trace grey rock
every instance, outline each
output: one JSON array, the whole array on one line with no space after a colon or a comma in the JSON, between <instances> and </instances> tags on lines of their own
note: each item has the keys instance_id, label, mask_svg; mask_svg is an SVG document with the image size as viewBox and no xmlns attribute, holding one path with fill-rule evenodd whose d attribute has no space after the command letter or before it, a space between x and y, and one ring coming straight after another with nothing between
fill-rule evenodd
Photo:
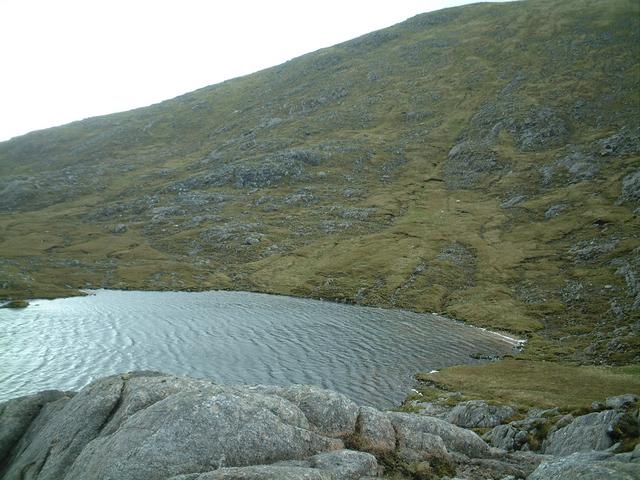
<instances>
[{"instance_id":1,"label":"grey rock","mask_svg":"<svg viewBox=\"0 0 640 480\"><path fill-rule=\"evenodd\" d=\"M203 207L209 207L221 204L232 198L229 196L218 193L210 193L195 191L179 191L176 197L176 201L183 207L191 209L200 209Z\"/></svg>"},{"instance_id":2,"label":"grey rock","mask_svg":"<svg viewBox=\"0 0 640 480\"><path fill-rule=\"evenodd\" d=\"M447 415L446 420L456 425L467 428L481 428L494 427L504 422L507 418L511 417L515 414L515 410L511 406L497 405L490 405L480 399L458 403Z\"/></svg>"},{"instance_id":3,"label":"grey rock","mask_svg":"<svg viewBox=\"0 0 640 480\"><path fill-rule=\"evenodd\" d=\"M544 453L554 455L569 455L576 452L580 452L592 450L604 450L612 446L614 442L610 435L617 423L621 421L624 415L614 410L608 410L601 412L596 412L581 416L576 418L567 425L551 433L544 443Z\"/></svg>"},{"instance_id":4,"label":"grey rock","mask_svg":"<svg viewBox=\"0 0 640 480\"><path fill-rule=\"evenodd\" d=\"M317 454L310 458L310 465L314 468L328 471L334 474L336 478L348 480L349 479L358 479L363 476L376 476L378 467L376 458L372 454L356 451L343 449L335 451Z\"/></svg>"},{"instance_id":5,"label":"grey rock","mask_svg":"<svg viewBox=\"0 0 640 480\"><path fill-rule=\"evenodd\" d=\"M440 251L436 257L436 259L444 262L448 262L461 268L469 273L469 277L472 277L475 268L476 260L476 256L472 247L464 245L463 243L457 242L452 243L444 246ZM468 278L469 285L473 282L473 278Z\"/></svg>"},{"instance_id":6,"label":"grey rock","mask_svg":"<svg viewBox=\"0 0 640 480\"><path fill-rule=\"evenodd\" d=\"M586 453L576 453L562 458L552 458L541 463L527 480L600 480L604 479L621 480L637 480L640 476L640 464L621 461L609 452L590 452Z\"/></svg>"},{"instance_id":7,"label":"grey rock","mask_svg":"<svg viewBox=\"0 0 640 480\"><path fill-rule=\"evenodd\" d=\"M618 266L618 267L614 274L623 276L626 282L628 295L635 299L632 308L636 309L640 309L640 246L632 251L632 255L626 258L619 258L612 261L612 264Z\"/></svg>"},{"instance_id":8,"label":"grey rock","mask_svg":"<svg viewBox=\"0 0 640 480\"><path fill-rule=\"evenodd\" d=\"M29 202L37 197L39 188L35 179L31 177L25 177L21 178L15 178L3 184L0 184L0 211L10 211L24 206Z\"/></svg>"},{"instance_id":9,"label":"grey rock","mask_svg":"<svg viewBox=\"0 0 640 480\"><path fill-rule=\"evenodd\" d=\"M0 404L0 470L5 460L10 454L12 449L27 430L33 421L38 415L45 404L67 397L65 393L61 391L50 390L52 391L44 391L33 395L25 396L9 400Z\"/></svg>"},{"instance_id":10,"label":"grey rock","mask_svg":"<svg viewBox=\"0 0 640 480\"><path fill-rule=\"evenodd\" d=\"M157 372L148 372L135 372L119 375L124 383L117 408L111 416L108 422L103 425L100 435L108 435L115 432L127 419L139 411L169 396L179 392L197 392L203 387L209 387L213 385L210 381L172 376Z\"/></svg>"},{"instance_id":11,"label":"grey rock","mask_svg":"<svg viewBox=\"0 0 640 480\"><path fill-rule=\"evenodd\" d=\"M613 409L621 409L634 406L637 404L640 399L640 397L636 395L632 394L626 394L607 398L605 402L605 407Z\"/></svg>"},{"instance_id":12,"label":"grey rock","mask_svg":"<svg viewBox=\"0 0 640 480\"><path fill-rule=\"evenodd\" d=\"M540 178L540 182L542 186L547 187L552 184L555 180L556 176L556 168L552 165L544 165L539 168Z\"/></svg>"},{"instance_id":13,"label":"grey rock","mask_svg":"<svg viewBox=\"0 0 640 480\"><path fill-rule=\"evenodd\" d=\"M560 203L562 204L555 204L548 208L544 215L546 220L547 219L551 219L557 217L562 211L566 210L569 206L569 205L565 203Z\"/></svg>"},{"instance_id":14,"label":"grey rock","mask_svg":"<svg viewBox=\"0 0 640 480\"><path fill-rule=\"evenodd\" d=\"M582 301L584 298L585 292L585 288L583 284L577 281L573 280L566 280L564 287L560 290L560 294L562 299L565 304L570 304Z\"/></svg>"},{"instance_id":15,"label":"grey rock","mask_svg":"<svg viewBox=\"0 0 640 480\"><path fill-rule=\"evenodd\" d=\"M165 478L170 475L205 472L222 467L268 464L279 460L307 458L317 453L344 447L340 440L325 437L314 432L304 413L295 405L279 395L267 395L242 387L224 387L214 385L209 381L175 377L152 372L141 372L119 376L108 377L92 384L70 399L66 396L46 404L16 446L16 439L26 422L18 423L19 428L3 422L3 428L7 428L7 451L12 450L11 462L4 473L3 479L59 479L102 478L106 479ZM296 399L312 415L328 415L328 419L316 420L319 426L340 433L351 433L357 411L346 397L312 387L274 387L282 393ZM314 396L319 402L326 401L331 405L323 408L311 406ZM341 415L336 411L343 408L350 412ZM331 478L313 473L311 478ZM32 417L34 413L23 405L25 412ZM3 414L8 412L7 404L3 404Z\"/></svg>"},{"instance_id":16,"label":"grey rock","mask_svg":"<svg viewBox=\"0 0 640 480\"><path fill-rule=\"evenodd\" d=\"M435 443L429 435L440 438L447 450L458 452L470 457L481 457L489 455L491 449L480 437L473 432L451 424L441 419L404 413L390 412L388 414L397 436L397 440L404 443L408 448L419 449L425 443L430 445Z\"/></svg>"},{"instance_id":17,"label":"grey rock","mask_svg":"<svg viewBox=\"0 0 640 480\"><path fill-rule=\"evenodd\" d=\"M310 166L318 166L329 157L324 153L308 149L292 149L266 155L250 161L244 160L233 163L224 163L216 164L212 171L193 176L186 180L169 185L165 190L182 192L197 189L229 185L239 189L244 188L265 188L280 185L290 181L298 181L307 179L309 175L306 169Z\"/></svg>"},{"instance_id":18,"label":"grey rock","mask_svg":"<svg viewBox=\"0 0 640 480\"><path fill-rule=\"evenodd\" d=\"M60 411L56 412L37 434L17 454L4 475L4 480L21 480L26 477L41 480L57 480L63 478L77 457L90 441L97 437L103 427L111 418L118 405L125 382L118 376L108 377L85 388L66 403Z\"/></svg>"},{"instance_id":19,"label":"grey rock","mask_svg":"<svg viewBox=\"0 0 640 480\"><path fill-rule=\"evenodd\" d=\"M433 434L422 432L417 434L412 432L399 431L397 435L398 441L395 456L400 460L406 463L434 462L448 464L452 464L452 458L443 441L439 436Z\"/></svg>"},{"instance_id":20,"label":"grey rock","mask_svg":"<svg viewBox=\"0 0 640 480\"><path fill-rule=\"evenodd\" d=\"M463 189L468 189L474 187L477 183L490 174L500 171L502 167L499 164L495 153L482 143L465 140L453 146L449 152L443 170L445 183L448 188Z\"/></svg>"},{"instance_id":21,"label":"grey rock","mask_svg":"<svg viewBox=\"0 0 640 480\"><path fill-rule=\"evenodd\" d=\"M370 216L375 214L377 210L374 208L367 208L345 207L331 207L330 212L334 212L343 219L359 220L363 221L368 219Z\"/></svg>"},{"instance_id":22,"label":"grey rock","mask_svg":"<svg viewBox=\"0 0 640 480\"><path fill-rule=\"evenodd\" d=\"M454 455L454 461L456 469L456 474L463 478L476 479L501 479L516 478L521 479L533 472L542 460L542 456L528 452L519 452L508 454L502 452L494 456L497 458L477 458L469 459L463 456Z\"/></svg>"},{"instance_id":23,"label":"grey rock","mask_svg":"<svg viewBox=\"0 0 640 480\"><path fill-rule=\"evenodd\" d=\"M281 124L283 121L281 118L277 117L273 117L271 118L266 118L261 122L259 126L262 128L272 128L277 126Z\"/></svg>"},{"instance_id":24,"label":"grey rock","mask_svg":"<svg viewBox=\"0 0 640 480\"><path fill-rule=\"evenodd\" d=\"M617 204L623 204L628 202L635 203L640 203L640 170L639 170L625 176L622 181L622 185L620 197L618 199Z\"/></svg>"},{"instance_id":25,"label":"grey rock","mask_svg":"<svg viewBox=\"0 0 640 480\"><path fill-rule=\"evenodd\" d=\"M615 456L616 460L627 462L632 462L640 464L640 444L636 444L635 448L632 451L619 454Z\"/></svg>"},{"instance_id":26,"label":"grey rock","mask_svg":"<svg viewBox=\"0 0 640 480\"><path fill-rule=\"evenodd\" d=\"M594 239L592 240L579 242L578 244L572 246L569 250L569 254L578 260L583 261L588 261L593 260L600 256L610 252L615 249L619 242L617 239Z\"/></svg>"},{"instance_id":27,"label":"grey rock","mask_svg":"<svg viewBox=\"0 0 640 480\"><path fill-rule=\"evenodd\" d=\"M353 222L344 220L340 221L332 220L322 220L320 223L322 230L326 233L333 233L341 231L347 230L353 227Z\"/></svg>"},{"instance_id":28,"label":"grey rock","mask_svg":"<svg viewBox=\"0 0 640 480\"><path fill-rule=\"evenodd\" d=\"M556 164L566 169L570 183L574 183L585 180L589 180L595 177L601 169L601 161L591 156L579 151L575 151L558 160Z\"/></svg>"},{"instance_id":29,"label":"grey rock","mask_svg":"<svg viewBox=\"0 0 640 480\"><path fill-rule=\"evenodd\" d=\"M170 206L155 207L151 209L151 221L154 223L158 223L166 221L173 217L180 216L186 214L186 211L177 206L173 205L168 205Z\"/></svg>"},{"instance_id":30,"label":"grey rock","mask_svg":"<svg viewBox=\"0 0 640 480\"><path fill-rule=\"evenodd\" d=\"M631 155L640 153L640 128L632 129L624 126L619 132L596 142L596 147L599 151L599 154L603 156L610 156Z\"/></svg>"},{"instance_id":31,"label":"grey rock","mask_svg":"<svg viewBox=\"0 0 640 480\"><path fill-rule=\"evenodd\" d=\"M222 387L204 385L196 392L180 392L163 399L127 419L113 434L97 438L86 446L73 465L65 479L70 480L89 478L141 480L161 479L171 475L211 470L228 466L244 466L266 464L286 459L307 457L317 452L341 447L341 442L323 437L305 428L308 424L302 412L283 398L255 393L229 393Z\"/></svg>"},{"instance_id":32,"label":"grey rock","mask_svg":"<svg viewBox=\"0 0 640 480\"><path fill-rule=\"evenodd\" d=\"M109 229L110 233L117 234L125 233L127 230L127 225L125 224L115 224L117 225L112 225Z\"/></svg>"},{"instance_id":33,"label":"grey rock","mask_svg":"<svg viewBox=\"0 0 640 480\"><path fill-rule=\"evenodd\" d=\"M283 200L285 204L293 205L294 204L309 204L315 201L316 199L312 192L308 189L302 189L294 193L286 196Z\"/></svg>"},{"instance_id":34,"label":"grey rock","mask_svg":"<svg viewBox=\"0 0 640 480\"><path fill-rule=\"evenodd\" d=\"M261 240L260 237L254 236L249 236L245 238L244 243L245 245L249 245L251 246L259 244Z\"/></svg>"},{"instance_id":35,"label":"grey rock","mask_svg":"<svg viewBox=\"0 0 640 480\"><path fill-rule=\"evenodd\" d=\"M504 209L509 209L514 207L525 201L528 197L525 195L516 195L512 197L511 197L500 204L500 207Z\"/></svg>"},{"instance_id":36,"label":"grey rock","mask_svg":"<svg viewBox=\"0 0 640 480\"><path fill-rule=\"evenodd\" d=\"M280 480L284 479L297 480L336 480L335 476L330 472L306 467L267 465L260 465L256 466L221 468L213 471L197 474L190 474L174 476L167 480Z\"/></svg>"},{"instance_id":37,"label":"grey rock","mask_svg":"<svg viewBox=\"0 0 640 480\"><path fill-rule=\"evenodd\" d=\"M277 386L259 386L246 387L250 391L282 397L297 406L304 414L308 420L312 429L321 435L332 437L345 437L354 434L356 421L358 416L359 408L354 402L344 395L333 391L307 385Z\"/></svg>"},{"instance_id":38,"label":"grey rock","mask_svg":"<svg viewBox=\"0 0 640 480\"><path fill-rule=\"evenodd\" d=\"M243 243L246 238L251 237L258 237L261 235L254 231L260 227L260 225L255 223L249 223L245 224L241 223L229 222L216 225L200 232L200 239L206 242L214 242L219 246L223 246L229 243Z\"/></svg>"},{"instance_id":39,"label":"grey rock","mask_svg":"<svg viewBox=\"0 0 640 480\"><path fill-rule=\"evenodd\" d=\"M526 431L517 428L510 424L500 425L495 427L489 432L483 436L483 439L490 443L493 446L508 451L512 451L519 450L527 441L527 435Z\"/></svg>"},{"instance_id":40,"label":"grey rock","mask_svg":"<svg viewBox=\"0 0 640 480\"><path fill-rule=\"evenodd\" d=\"M574 416L570 414L565 414L567 415L562 415L555 423L550 433L556 432L555 431L568 425L573 422L575 418Z\"/></svg>"},{"instance_id":41,"label":"grey rock","mask_svg":"<svg viewBox=\"0 0 640 480\"><path fill-rule=\"evenodd\" d=\"M360 450L380 455L388 454L394 451L396 444L395 432L391 423L387 415L371 407L360 407L356 425L356 442Z\"/></svg>"},{"instance_id":42,"label":"grey rock","mask_svg":"<svg viewBox=\"0 0 640 480\"><path fill-rule=\"evenodd\" d=\"M556 110L550 107L543 107L530 110L529 114L516 125L515 132L516 140L522 151L538 151L543 150L566 143L569 133L569 129L567 123L559 115Z\"/></svg>"}]
</instances>

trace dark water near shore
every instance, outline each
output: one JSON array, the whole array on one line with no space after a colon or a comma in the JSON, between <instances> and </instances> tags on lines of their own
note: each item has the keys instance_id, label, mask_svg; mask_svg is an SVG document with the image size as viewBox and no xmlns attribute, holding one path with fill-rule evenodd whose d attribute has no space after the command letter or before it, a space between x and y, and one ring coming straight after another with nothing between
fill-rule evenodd
<instances>
[{"instance_id":1,"label":"dark water near shore","mask_svg":"<svg viewBox=\"0 0 640 480\"><path fill-rule=\"evenodd\" d=\"M25 310L0 309L0 401L45 389L78 389L94 379L109 374L141 369L158 370L180 375L211 378L219 383L312 384L342 392L361 404L388 407L399 403L413 385L413 374L459 363L474 363L471 354L505 354L513 348L498 336L437 316L243 292L135 292L99 290L87 297L35 301Z\"/></svg>"}]
</instances>

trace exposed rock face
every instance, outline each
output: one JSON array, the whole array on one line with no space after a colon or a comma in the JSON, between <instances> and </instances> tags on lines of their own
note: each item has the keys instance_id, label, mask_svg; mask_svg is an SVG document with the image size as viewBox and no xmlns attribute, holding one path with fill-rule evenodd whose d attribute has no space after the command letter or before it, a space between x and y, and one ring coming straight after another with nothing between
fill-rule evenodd
<instances>
[{"instance_id":1,"label":"exposed rock face","mask_svg":"<svg viewBox=\"0 0 640 480\"><path fill-rule=\"evenodd\" d=\"M473 188L475 184L488 174L500 170L500 166L497 160L495 153L488 148L485 144L473 142L467 140L454 145L449 152L444 168L445 182L448 188L453 188L464 189Z\"/></svg>"},{"instance_id":2,"label":"exposed rock face","mask_svg":"<svg viewBox=\"0 0 640 480\"><path fill-rule=\"evenodd\" d=\"M378 472L377 460L372 454L349 450L339 450L336 451L318 454L314 456L309 460L309 464L314 468L331 472L340 478L351 479L349 478L357 479L366 476L376 476Z\"/></svg>"},{"instance_id":3,"label":"exposed rock face","mask_svg":"<svg viewBox=\"0 0 640 480\"><path fill-rule=\"evenodd\" d=\"M543 108L532 109L524 119L520 120L513 129L518 144L523 151L537 151L560 145L565 142L569 134L569 128L565 121L559 116L557 111L550 107L541 107Z\"/></svg>"},{"instance_id":4,"label":"exposed rock face","mask_svg":"<svg viewBox=\"0 0 640 480\"><path fill-rule=\"evenodd\" d=\"M633 202L637 203L640 202L640 171L636 171L624 177L622 181L622 191L618 201L620 203L629 202Z\"/></svg>"},{"instance_id":5,"label":"exposed rock face","mask_svg":"<svg viewBox=\"0 0 640 480\"><path fill-rule=\"evenodd\" d=\"M332 480L335 478L331 472L311 468L294 466L262 465L257 466L221 468L217 470L200 474L190 474L171 477L169 480L276 480L280 479L301 480Z\"/></svg>"},{"instance_id":6,"label":"exposed rock face","mask_svg":"<svg viewBox=\"0 0 640 480\"><path fill-rule=\"evenodd\" d=\"M470 480L481 479L526 478L544 461L531 478L593 478L580 474L619 475L610 478L635 478L640 464L640 449L615 456L610 451L584 453L565 458L545 457L532 452L511 452L489 447L477 434L443 419L408 413L382 412L370 407L360 407L343 395L311 386L221 386L208 381L176 377L154 372L138 372L99 379L76 394L49 391L0 403L0 477L7 480L78 480L82 479L121 480L261 480L265 479L346 480L366 479L400 472L420 476L457 475ZM635 396L625 395L606 401L617 408L575 418L559 415L545 449L564 453L575 448L605 448L626 429L631 436L638 436ZM448 412L453 419L469 419L468 424L493 423L514 410L507 406L504 411L481 402L465 402ZM539 416L498 426L487 436L495 446L501 443L508 449L520 448L521 438L543 418Z\"/></svg>"},{"instance_id":7,"label":"exposed rock face","mask_svg":"<svg viewBox=\"0 0 640 480\"><path fill-rule=\"evenodd\" d=\"M361 407L356 426L357 441L360 448L365 451L383 455L392 453L396 447L396 435L392 424L387 415L371 407Z\"/></svg>"},{"instance_id":8,"label":"exposed rock face","mask_svg":"<svg viewBox=\"0 0 640 480\"><path fill-rule=\"evenodd\" d=\"M615 410L610 410L598 413L591 413L577 418L568 425L557 430L551 434L545 443L544 453L555 455L568 455L577 452L593 450L604 450L608 448L613 444L613 440L609 434L621 420L624 414Z\"/></svg>"},{"instance_id":9,"label":"exposed rock face","mask_svg":"<svg viewBox=\"0 0 640 480\"><path fill-rule=\"evenodd\" d=\"M527 480L599 480L603 479L632 480L640 478L640 464L637 459L632 459L624 454L614 455L609 452L590 452L588 453L575 453L567 457L553 458L544 462L529 476Z\"/></svg>"},{"instance_id":10,"label":"exposed rock face","mask_svg":"<svg viewBox=\"0 0 640 480\"><path fill-rule=\"evenodd\" d=\"M504 422L507 418L511 417L515 414L515 410L508 406L502 406L490 405L483 401L479 400L474 400L459 403L447 415L447 421L456 425L467 428L479 428L494 427Z\"/></svg>"},{"instance_id":11,"label":"exposed rock face","mask_svg":"<svg viewBox=\"0 0 640 480\"><path fill-rule=\"evenodd\" d=\"M208 381L182 378L151 372L140 372L100 379L72 397L62 392L47 392L6 402L0 406L0 437L4 462L0 474L7 480L29 478L34 480L53 479L77 480L86 478L144 480L176 478L181 480L230 478L239 479L295 478L314 479L354 479L377 476L380 470L375 454L410 462L436 462L454 465L454 458L493 456L492 450L475 434L440 419L397 413L386 413L367 407L360 407L341 394L309 386L218 386ZM365 451L344 450L345 441Z\"/></svg>"},{"instance_id":12,"label":"exposed rock face","mask_svg":"<svg viewBox=\"0 0 640 480\"><path fill-rule=\"evenodd\" d=\"M499 425L494 428L486 435L482 437L495 447L509 451L519 450L527 441L527 433L524 431L517 428L512 425L507 424L505 425Z\"/></svg>"},{"instance_id":13,"label":"exposed rock face","mask_svg":"<svg viewBox=\"0 0 640 480\"><path fill-rule=\"evenodd\" d=\"M606 408L616 409L619 408L627 408L632 407L636 405L640 399L637 395L630 394L621 395L607 398L605 404Z\"/></svg>"},{"instance_id":14,"label":"exposed rock face","mask_svg":"<svg viewBox=\"0 0 640 480\"><path fill-rule=\"evenodd\" d=\"M0 429L0 466L9 454L13 445L17 443L40 412L44 405L66 397L65 393L60 391L44 391L35 395L16 398L0 404L0 418L2 422Z\"/></svg>"},{"instance_id":15,"label":"exposed rock face","mask_svg":"<svg viewBox=\"0 0 640 480\"><path fill-rule=\"evenodd\" d=\"M249 387L251 391L259 392L268 395L273 395L284 398L299 408L304 414L308 420L312 429L323 435L331 437L344 437L354 432L359 409L357 405L346 396L329 390L323 390L316 387L301 385L295 385L287 387L267 386L259 386Z\"/></svg>"},{"instance_id":16,"label":"exposed rock face","mask_svg":"<svg viewBox=\"0 0 640 480\"><path fill-rule=\"evenodd\" d=\"M422 450L426 447L440 449L442 445L448 450L463 453L470 457L481 457L489 455L489 446L477 435L473 432L453 425L441 419L404 413L393 413L388 413L397 436L399 442L406 448L417 450Z\"/></svg>"},{"instance_id":17,"label":"exposed rock face","mask_svg":"<svg viewBox=\"0 0 640 480\"><path fill-rule=\"evenodd\" d=\"M242 466L271 463L275 461L307 457L316 452L341 447L341 442L321 436L309 431L306 419L300 410L281 398L252 393L243 395L232 394L212 386L193 393L181 392L160 401L131 418L111 435L94 440L76 459L66 478L79 480L87 477L140 480L166 477L167 473L176 474L187 472L213 470L227 466Z\"/></svg>"}]
</instances>

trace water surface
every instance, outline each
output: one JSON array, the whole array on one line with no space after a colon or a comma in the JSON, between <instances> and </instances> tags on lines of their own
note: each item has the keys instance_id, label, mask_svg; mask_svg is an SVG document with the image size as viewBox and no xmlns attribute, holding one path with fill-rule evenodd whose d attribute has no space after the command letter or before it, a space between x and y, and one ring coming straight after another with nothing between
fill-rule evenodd
<instances>
[{"instance_id":1,"label":"water surface","mask_svg":"<svg viewBox=\"0 0 640 480\"><path fill-rule=\"evenodd\" d=\"M243 292L151 292L98 290L86 297L34 301L28 308L19 310L0 309L0 401L45 389L77 389L104 375L142 369L164 371L172 374L211 378L219 383L312 384L342 392L362 404L386 407L398 404L413 385L413 374L460 363L475 363L470 355L479 353L492 355L510 352L512 347L498 336L434 315L339 304L321 301Z\"/></svg>"}]
</instances>

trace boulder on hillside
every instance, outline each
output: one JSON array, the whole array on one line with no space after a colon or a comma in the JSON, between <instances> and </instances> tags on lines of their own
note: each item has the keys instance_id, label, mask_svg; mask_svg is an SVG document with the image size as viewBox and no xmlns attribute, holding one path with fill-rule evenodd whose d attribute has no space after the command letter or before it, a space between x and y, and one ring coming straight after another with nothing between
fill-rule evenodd
<instances>
[{"instance_id":1,"label":"boulder on hillside","mask_svg":"<svg viewBox=\"0 0 640 480\"><path fill-rule=\"evenodd\" d=\"M526 431L515 427L514 425L509 424L497 425L489 432L481 437L495 447L503 450L510 451L518 450L527 442L528 436Z\"/></svg>"},{"instance_id":2,"label":"boulder on hillside","mask_svg":"<svg viewBox=\"0 0 640 480\"><path fill-rule=\"evenodd\" d=\"M607 398L605 402L606 408L615 409L622 409L636 406L640 398L638 395L630 394L626 394Z\"/></svg>"},{"instance_id":3,"label":"boulder on hillside","mask_svg":"<svg viewBox=\"0 0 640 480\"><path fill-rule=\"evenodd\" d=\"M499 405L491 405L484 401L480 400L472 400L459 403L447 414L446 420L461 427L470 428L484 428L497 426L516 413L515 409L509 406Z\"/></svg>"},{"instance_id":4,"label":"boulder on hillside","mask_svg":"<svg viewBox=\"0 0 640 480\"><path fill-rule=\"evenodd\" d=\"M357 418L355 440L358 446L361 450L380 455L392 453L396 447L396 436L395 431L391 422L387 415L371 407L361 407Z\"/></svg>"},{"instance_id":5,"label":"boulder on hillside","mask_svg":"<svg viewBox=\"0 0 640 480\"><path fill-rule=\"evenodd\" d=\"M611 434L615 430L617 425L623 421L625 413L615 410L607 410L599 413L595 412L575 418L571 423L551 433L544 443L544 453L548 454L565 456L573 453L594 450L604 450L612 446L614 442Z\"/></svg>"},{"instance_id":6,"label":"boulder on hillside","mask_svg":"<svg viewBox=\"0 0 640 480\"><path fill-rule=\"evenodd\" d=\"M490 447L477 435L473 432L452 424L442 419L405 413L389 412L388 415L396 432L397 440L407 448L419 451L432 448L438 451L440 442L431 437L439 437L448 451L458 452L470 457L481 457L490 455Z\"/></svg>"},{"instance_id":7,"label":"boulder on hillside","mask_svg":"<svg viewBox=\"0 0 640 480\"><path fill-rule=\"evenodd\" d=\"M542 462L528 478L528 480L600 480L604 479L627 480L637 480L640 476L640 462L629 460L629 456L615 455L609 452L598 452L593 451L576 453L565 457L554 457Z\"/></svg>"}]
</instances>

